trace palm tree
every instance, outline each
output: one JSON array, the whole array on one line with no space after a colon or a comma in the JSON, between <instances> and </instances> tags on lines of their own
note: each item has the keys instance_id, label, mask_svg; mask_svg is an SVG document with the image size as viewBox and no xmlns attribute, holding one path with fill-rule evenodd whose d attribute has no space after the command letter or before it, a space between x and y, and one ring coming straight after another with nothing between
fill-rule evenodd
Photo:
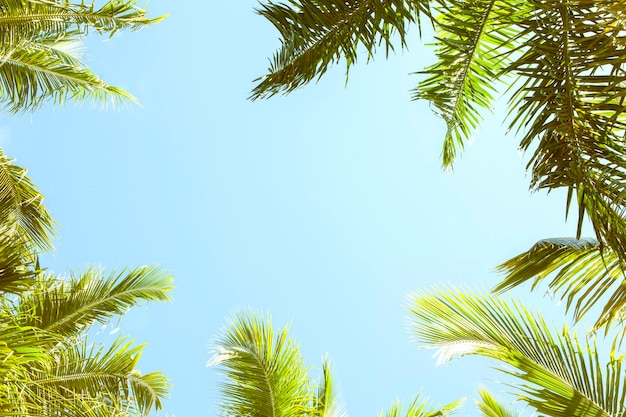
<instances>
[{"instance_id":1,"label":"palm tree","mask_svg":"<svg viewBox=\"0 0 626 417\"><path fill-rule=\"evenodd\" d=\"M509 102L509 129L520 135L520 150L533 150L527 167L532 173L531 188L550 190L563 187L567 189L566 214L574 203L578 205L577 228L571 247L588 246L589 240L580 241L584 218L589 219L595 232L594 257L615 259L607 270L578 275L564 263L557 268L568 269L572 287L580 291L582 280L606 292L607 279L620 289L626 275L626 151L624 144L626 128L626 3L618 0L415 0L292 0L287 3L268 0L257 11L276 27L281 37L281 46L274 56L267 74L259 79L251 98L256 99L293 91L324 75L331 65L344 60L347 71L356 63L359 51L365 49L369 61L381 46L386 52L407 46L409 28L416 27L420 30L425 21L435 28L436 62L420 72L424 77L413 91L413 99L426 99L447 124L442 153L443 167L451 168L456 156L481 122L484 112L493 109L497 97L505 95ZM626 297L617 291L608 302L597 327L610 324L626 311ZM583 312L597 299L587 298L578 311ZM497 288L508 288L512 280L508 280ZM510 260L502 271L512 270Z\"/></svg>"},{"instance_id":2,"label":"palm tree","mask_svg":"<svg viewBox=\"0 0 626 417\"><path fill-rule=\"evenodd\" d=\"M117 31L126 29L137 30L149 24L162 20L165 16L152 19L148 18L146 11L136 6L137 0L110 0L97 9L94 2L71 2L67 0L1 0L0 5L0 102L5 109L13 113L37 108L46 101L52 101L56 104L61 104L68 100L81 101L90 98L106 104L114 104L135 99L122 89L109 85L95 75L81 60L80 40L91 30L103 35L113 36Z\"/></svg>"},{"instance_id":3,"label":"palm tree","mask_svg":"<svg viewBox=\"0 0 626 417\"><path fill-rule=\"evenodd\" d=\"M446 362L454 358L470 354L484 356L495 360L500 371L516 378L520 383L511 386L517 391L519 399L534 408L541 415L556 417L602 416L611 417L622 416L626 405L626 381L623 368L624 356L615 353L615 343L606 358L597 351L594 338L579 340L576 332L566 327L557 330L549 328L542 316L526 309L519 302L465 290L443 289L413 295L409 310L412 315L412 328L417 340L429 348L438 348L439 362Z\"/></svg>"},{"instance_id":4,"label":"palm tree","mask_svg":"<svg viewBox=\"0 0 626 417\"><path fill-rule=\"evenodd\" d=\"M144 346L134 344L132 340L120 337L107 347L89 342L87 334L95 322L106 323L116 316L122 316L131 307L145 301L168 301L173 280L169 274L155 267L142 267L107 275L101 269L93 268L64 277L50 274L39 266L38 254L51 248L55 225L42 203L44 198L26 175L26 171L15 165L0 151L0 376L3 382L0 386L0 415L64 416L68 415L102 416L145 416L152 410L159 410L168 391L167 379L159 372L141 374L136 367Z\"/></svg>"},{"instance_id":5,"label":"palm tree","mask_svg":"<svg viewBox=\"0 0 626 417\"><path fill-rule=\"evenodd\" d=\"M220 366L225 379L221 384L222 398L220 405L221 414L229 416L264 417L342 417L347 416L337 396L328 358L323 361L320 382L315 382L308 375L308 369L305 365L296 340L288 335L289 325L275 331L269 315L250 312L238 312L228 321L228 325L215 342L213 355L207 366ZM422 396L416 396L405 408L400 401L394 402L387 411L381 413L380 417L446 417L458 410L461 400L442 407L433 407ZM505 415L493 414L493 416L505 417Z\"/></svg>"}]
</instances>

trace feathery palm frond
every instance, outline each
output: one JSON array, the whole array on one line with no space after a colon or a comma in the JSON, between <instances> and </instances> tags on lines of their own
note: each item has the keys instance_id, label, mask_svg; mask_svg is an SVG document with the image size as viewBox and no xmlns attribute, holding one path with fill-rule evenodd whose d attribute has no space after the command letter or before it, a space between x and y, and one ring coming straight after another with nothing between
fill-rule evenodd
<instances>
[{"instance_id":1,"label":"feathery palm frond","mask_svg":"<svg viewBox=\"0 0 626 417\"><path fill-rule=\"evenodd\" d=\"M79 34L86 34L90 27L102 34L113 34L117 31L126 29L137 30L147 25L163 20L166 16L151 19L147 17L147 11L137 6L137 0L109 0L101 8L96 8L95 3L71 3L67 1L31 0L4 0L0 14L0 43L16 44L25 39L35 39L48 38L54 34L62 34L78 30Z\"/></svg>"},{"instance_id":2,"label":"feathery palm frond","mask_svg":"<svg viewBox=\"0 0 626 417\"><path fill-rule=\"evenodd\" d=\"M51 276L41 278L35 287L26 294L22 294L18 308L18 317L23 318L23 325L35 326L50 332L67 336L80 333L97 321L107 323L113 316L125 314L129 308L143 301L168 301L173 282L171 275L155 267L140 267L129 271L123 271L119 274L113 273L106 278L101 270L92 268L76 276L72 273L67 282Z\"/></svg>"},{"instance_id":3,"label":"feathery palm frond","mask_svg":"<svg viewBox=\"0 0 626 417\"><path fill-rule=\"evenodd\" d=\"M624 104L626 93L626 37L625 26L626 6L621 2L602 0L597 1L578 0L552 2L532 1L534 11L526 19L517 22L526 35L523 54L508 69L523 79L511 102L512 126L523 132L520 148L526 150L537 144L528 166L532 168L532 187L538 189L568 188L569 192L568 202L575 198L579 207L577 238L580 236L584 214L588 214L599 240L610 247L626 261L626 223L623 218L626 207L626 170L626 154L623 144L623 137L626 127L626 112Z\"/></svg>"},{"instance_id":4,"label":"feathery palm frond","mask_svg":"<svg viewBox=\"0 0 626 417\"><path fill-rule=\"evenodd\" d=\"M214 356L209 360L208 366L220 365L227 379L222 385L223 400L221 407L225 415L233 415L263 417L280 417L303 416L315 413L317 403L314 391L296 341L288 335L288 325L278 332L273 329L270 318L261 314L238 313L233 316L221 337L216 342Z\"/></svg>"},{"instance_id":5,"label":"feathery palm frond","mask_svg":"<svg viewBox=\"0 0 626 417\"><path fill-rule=\"evenodd\" d=\"M0 234L5 235L9 238L16 233L25 242L26 246L32 245L41 250L49 250L53 247L51 239L54 234L56 224L43 205L43 196L28 177L26 176L27 170L13 164L14 160L9 159L0 149Z\"/></svg>"},{"instance_id":6,"label":"feathery palm frond","mask_svg":"<svg viewBox=\"0 0 626 417\"><path fill-rule=\"evenodd\" d=\"M136 0L109 0L101 8L96 8L95 4L62 2L42 0L8 0L3 3L0 12L0 101L9 112L16 112L35 109L46 101L51 100L58 104L64 103L67 99L80 100L91 98L95 101L117 105L128 100L136 101L131 95L119 88L111 86L100 79L81 62L75 50L64 50L63 46L80 41L90 28L102 34L112 35L119 30L127 29L136 30L146 25L162 20L165 16L153 19L146 18L147 12L136 6Z\"/></svg>"},{"instance_id":7,"label":"feathery palm frond","mask_svg":"<svg viewBox=\"0 0 626 417\"><path fill-rule=\"evenodd\" d=\"M384 0L288 0L287 4L270 2L261 5L258 13L270 21L281 34L281 46L272 59L268 74L254 81L260 81L252 92L251 99L270 97L279 93L288 93L323 75L331 65L344 58L346 63L346 74L357 59L360 46L364 48L370 60L378 47L383 44L387 53L395 48L392 39L394 35L398 36L401 47L405 47L408 25L419 21L419 12L428 13L428 1Z\"/></svg>"},{"instance_id":8,"label":"feathery palm frond","mask_svg":"<svg viewBox=\"0 0 626 417\"><path fill-rule=\"evenodd\" d=\"M436 108L436 112L443 118L447 125L447 129L442 152L442 164L447 168L452 166L458 149L462 150L466 142L482 120L481 110L492 110L494 99L492 95L496 90L495 85L502 82L502 76L509 64L511 54L517 44L511 41L519 35L517 27L511 24L513 17L526 7L525 2L494 0L480 0L478 1L459 1L455 2L437 1L434 7L436 13L435 24L437 29L436 44L438 61L421 72L429 76L414 89L413 100L426 99Z\"/></svg>"},{"instance_id":9,"label":"feathery palm frond","mask_svg":"<svg viewBox=\"0 0 626 417\"><path fill-rule=\"evenodd\" d=\"M541 281L548 281L548 290L564 299L568 310L572 309L574 320L578 321L607 293L612 292L593 328L598 329L604 326L608 329L613 322L621 320L626 312L625 264L610 248L601 248L599 242L593 239L556 238L541 240L527 251L499 265L497 271L506 275L502 281L493 289L497 294L532 280L533 289Z\"/></svg>"},{"instance_id":10,"label":"feathery palm frond","mask_svg":"<svg viewBox=\"0 0 626 417\"><path fill-rule=\"evenodd\" d=\"M86 404L103 402L117 409L136 415L147 416L153 409L159 411L162 407L162 400L167 397L169 384L160 372L142 375L136 368L142 352L144 345L132 346L133 342L119 337L106 351L103 346L89 345L85 336L79 343L61 343L50 353L56 360L44 364L44 366L34 366L31 387L48 391L55 391L58 396L69 396L85 399L93 399ZM36 402L38 398L33 398L32 401Z\"/></svg>"},{"instance_id":11,"label":"feathery palm frond","mask_svg":"<svg viewBox=\"0 0 626 417\"><path fill-rule=\"evenodd\" d=\"M496 360L498 369L519 379L521 383L514 385L520 398L542 414L557 417L588 416L620 416L626 405L626 383L622 366L623 356L616 357L613 352L605 363L594 348L593 338L582 343L566 326L559 333L551 330L540 315L529 311L515 302L506 302L503 298L468 291L450 290L435 290L430 293L415 294L409 309L413 317L413 332L417 339L428 347L438 349L439 361L444 363L455 357L470 354L485 356Z\"/></svg>"},{"instance_id":12,"label":"feathery palm frond","mask_svg":"<svg viewBox=\"0 0 626 417\"><path fill-rule=\"evenodd\" d=\"M134 97L119 88L111 86L100 79L79 61L77 56L73 56L68 53L58 53L63 49L57 44L46 42L25 42L16 46L4 45L0 48L0 101L4 101L8 110L14 113L19 111L35 109L46 101L51 100L56 104L63 104L69 99L76 101L83 101L90 97L95 101L119 105L126 100L137 101ZM60 38L59 43L67 44L67 38Z\"/></svg>"}]
</instances>

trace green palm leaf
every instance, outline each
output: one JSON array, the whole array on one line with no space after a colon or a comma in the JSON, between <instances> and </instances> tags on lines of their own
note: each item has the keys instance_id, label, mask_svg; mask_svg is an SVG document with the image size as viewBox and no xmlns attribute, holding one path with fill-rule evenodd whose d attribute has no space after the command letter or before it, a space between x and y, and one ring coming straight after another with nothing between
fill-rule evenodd
<instances>
[{"instance_id":1,"label":"green palm leaf","mask_svg":"<svg viewBox=\"0 0 626 417\"><path fill-rule=\"evenodd\" d=\"M557 332L549 329L544 320L539 314L530 312L515 301L507 302L502 298L489 295L451 289L415 294L409 309L413 317L412 326L415 337L429 348L438 348L439 362L445 362L455 357L470 354L485 356L496 360L498 369L517 378L519 383L511 386L517 390L520 398L534 408L541 414L556 417L589 416L621 416L626 405L626 382L622 365L623 357L612 355L603 362L594 347L594 341L582 342L565 327Z\"/></svg>"},{"instance_id":2,"label":"green palm leaf","mask_svg":"<svg viewBox=\"0 0 626 417\"><path fill-rule=\"evenodd\" d=\"M345 59L347 72L357 60L360 46L366 50L368 59L372 58L378 46L383 45L387 53L394 49L393 38L397 34L401 46L405 47L408 25L419 21L419 11L428 12L428 2L423 0L414 1L398 0L288 0L287 4L270 2L262 4L258 12L272 23L281 35L281 46L272 59L267 75L254 81L260 81L252 93L251 99L269 97L279 93L288 93L323 75L331 65Z\"/></svg>"},{"instance_id":3,"label":"green palm leaf","mask_svg":"<svg viewBox=\"0 0 626 417\"><path fill-rule=\"evenodd\" d=\"M91 29L103 34L112 35L119 30L135 30L163 19L165 16L154 19L146 18L147 12L137 6L136 0L109 0L102 7L96 8L95 3L88 4L83 2L76 4L65 1L31 0L6 0L0 11L0 101L9 112L16 112L34 109L49 100L62 105L67 99L82 100L90 98L96 101L116 105L130 100L136 101L131 95L119 88L111 86L100 79L81 62L75 50L63 50L65 45L78 43Z\"/></svg>"},{"instance_id":4,"label":"green palm leaf","mask_svg":"<svg viewBox=\"0 0 626 417\"><path fill-rule=\"evenodd\" d=\"M536 147L528 165L532 170L532 186L537 189L567 188L569 192L568 202L575 198L579 208L577 237L580 237L584 215L588 214L599 240L609 246L621 257L626 253L626 225L624 221L626 174L624 170L626 159L623 144L623 133L626 126L626 115L623 104L626 93L626 53L626 37L623 30L626 7L622 2L577 0L552 2L532 1L532 13L517 22L524 34L523 52L508 69L523 80L511 101L512 127L524 133L519 147L524 150Z\"/></svg>"},{"instance_id":5,"label":"green palm leaf","mask_svg":"<svg viewBox=\"0 0 626 417\"><path fill-rule=\"evenodd\" d=\"M624 262L609 248L602 248L595 239L554 238L539 241L529 250L505 262L497 267L498 272L505 274L504 279L493 289L498 294L531 280L534 289L539 283L547 281L548 290L566 302L567 310L573 310L574 320L578 321L586 314L607 294L611 294L594 326L596 330L606 325L607 330L613 322L621 320L626 312L626 289L623 284L626 277L624 273Z\"/></svg>"},{"instance_id":6,"label":"green palm leaf","mask_svg":"<svg viewBox=\"0 0 626 417\"><path fill-rule=\"evenodd\" d=\"M75 396L79 398L90 398L95 402L104 402L134 415L148 415L153 409L159 411L162 407L162 400L167 397L169 384L160 372L143 375L135 368L141 356L144 345L132 346L133 342L119 337L106 351L103 346L89 345L85 337L77 343L64 343L58 346L51 353L55 361L42 368L35 367L32 385L50 390L55 390L59 396Z\"/></svg>"},{"instance_id":7,"label":"green palm leaf","mask_svg":"<svg viewBox=\"0 0 626 417\"><path fill-rule=\"evenodd\" d=\"M26 175L27 170L13 164L14 160L8 159L0 149L0 225L0 234L6 235L6 239L10 239L12 235L16 234L25 242L27 247L33 245L41 250L50 250L52 246L51 238L54 234L54 230L56 225L43 205L43 196Z\"/></svg>"},{"instance_id":8,"label":"green palm leaf","mask_svg":"<svg viewBox=\"0 0 626 417\"><path fill-rule=\"evenodd\" d=\"M444 167L451 167L458 149L463 149L466 142L482 120L481 110L492 110L494 99L492 95L505 70L509 64L509 56L516 45L512 40L519 36L519 29L511 23L511 16L524 8L524 2L493 0L455 2L437 1L435 6L436 16L435 22L437 30L436 43L438 61L420 73L429 75L414 91L413 100L425 99L430 101L438 114L447 122L447 131L444 141L442 157Z\"/></svg>"},{"instance_id":9,"label":"green palm leaf","mask_svg":"<svg viewBox=\"0 0 626 417\"><path fill-rule=\"evenodd\" d=\"M15 112L37 108L45 101L52 100L56 104L63 104L69 99L76 101L83 101L90 97L95 101L118 105L126 100L137 101L131 95L116 87L110 86L99 78L81 63L76 56L70 56L69 52L61 53L62 49L59 44L51 44L47 42L26 42L13 46L4 44L0 52L0 96L10 112ZM62 38L58 41L67 44L67 38Z\"/></svg>"},{"instance_id":10,"label":"green palm leaf","mask_svg":"<svg viewBox=\"0 0 626 417\"><path fill-rule=\"evenodd\" d=\"M78 276L71 274L68 280L64 281L51 276L42 278L34 289L20 298L18 317L22 319L22 325L38 327L52 333L68 336L80 333L97 321L107 323L113 316L125 314L129 308L143 301L168 301L173 282L171 275L155 267L142 267L105 277L101 269L91 268Z\"/></svg>"},{"instance_id":11,"label":"green palm leaf","mask_svg":"<svg viewBox=\"0 0 626 417\"><path fill-rule=\"evenodd\" d=\"M278 331L273 330L270 318L259 314L237 313L233 316L223 334L217 341L215 345L216 352L209 362L209 366L220 365L227 380L222 385L223 400L221 407L225 415L231 415L265 417L278 417L301 416L315 414L315 407L322 401L328 405L327 397L316 401L314 391L296 341L288 335L288 326ZM326 382L326 393L329 386Z\"/></svg>"}]
</instances>

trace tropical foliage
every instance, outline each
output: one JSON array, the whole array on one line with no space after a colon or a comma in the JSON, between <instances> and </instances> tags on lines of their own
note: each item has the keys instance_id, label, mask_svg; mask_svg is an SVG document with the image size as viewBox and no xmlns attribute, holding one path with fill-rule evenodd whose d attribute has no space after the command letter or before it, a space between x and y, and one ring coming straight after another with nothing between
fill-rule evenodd
<instances>
[{"instance_id":1,"label":"tropical foliage","mask_svg":"<svg viewBox=\"0 0 626 417\"><path fill-rule=\"evenodd\" d=\"M214 343L214 354L207 364L211 366L219 366L225 378L221 386L222 396L220 411L223 416L274 417L342 417L347 416L337 395L328 359L323 360L319 383L308 375L309 368L305 366L297 341L288 335L289 325L279 330L274 329L269 315L249 312L240 312L233 315L227 326ZM399 401L394 402L380 417L446 417L451 415L458 409L461 400L442 407L431 406L426 399L417 395L406 407ZM498 403L486 394L493 402L485 407L492 408Z\"/></svg>"},{"instance_id":2,"label":"tropical foliage","mask_svg":"<svg viewBox=\"0 0 626 417\"><path fill-rule=\"evenodd\" d=\"M379 46L386 51L407 47L411 26L421 31L425 23L434 29L435 62L419 72L423 77L413 91L413 99L426 99L447 124L442 151L443 165L449 168L482 120L484 113L492 110L498 98L505 97L509 102L509 128L520 136L520 149L531 153L528 163L532 190L567 189L566 214L576 204L578 208L575 237L566 244L569 257L563 257L564 245L546 245L544 239L534 249L507 262L500 271L514 274L496 289L501 290L538 276L544 277L548 272L533 264L543 254L550 252L550 271L562 271L552 285L564 295L578 320L605 292L609 298L595 328L614 324L626 310L626 297L620 292L626 271L626 149L623 142L626 129L626 3L615 0L474 0L416 0L294 0L275 2L270 0L263 3L257 11L276 27L281 37L281 46L274 56L267 74L259 79L250 97L254 99L290 92L323 75L331 65L344 61L348 72L363 50L368 60L375 58ZM588 239L580 241L585 219L589 219L596 237L591 249Z\"/></svg>"},{"instance_id":3,"label":"tropical foliage","mask_svg":"<svg viewBox=\"0 0 626 417\"><path fill-rule=\"evenodd\" d=\"M25 170L17 166L0 151L0 286L0 376L3 382L0 388L0 415L63 416L143 416L161 407L169 386L165 377L159 371L142 375L137 366L143 347L121 336L109 346L91 343L87 334L94 323L108 323L112 318L122 315L131 307L145 301L168 301L173 282L170 275L154 267L142 267L108 275L96 268L62 277L52 274L39 267L38 254L51 247L54 224L42 203L43 197L28 178Z\"/></svg>"},{"instance_id":4,"label":"tropical foliage","mask_svg":"<svg viewBox=\"0 0 626 417\"><path fill-rule=\"evenodd\" d=\"M0 5L0 103L9 113L35 109L48 100L60 105L68 100L81 101L90 98L105 104L117 104L134 98L122 89L109 85L92 72L81 60L81 39L91 30L103 35L113 36L118 30L137 30L162 18L148 18L145 10L137 7L137 0L109 0L100 7L96 7L95 2L71 2L67 0L3 0Z\"/></svg>"},{"instance_id":5,"label":"tropical foliage","mask_svg":"<svg viewBox=\"0 0 626 417\"><path fill-rule=\"evenodd\" d=\"M585 416L622 416L626 405L626 380L624 376L624 356L608 350L604 356L597 351L593 337L580 340L576 333L565 326L560 329L551 329L540 314L529 311L516 301L465 290L444 289L414 295L409 309L412 315L412 329L417 339L427 347L438 349L439 362L446 362L456 357L470 354L483 356L496 360L497 369L518 379L518 383L510 386L518 393L520 399L528 403L541 415L558 417Z\"/></svg>"}]
</instances>

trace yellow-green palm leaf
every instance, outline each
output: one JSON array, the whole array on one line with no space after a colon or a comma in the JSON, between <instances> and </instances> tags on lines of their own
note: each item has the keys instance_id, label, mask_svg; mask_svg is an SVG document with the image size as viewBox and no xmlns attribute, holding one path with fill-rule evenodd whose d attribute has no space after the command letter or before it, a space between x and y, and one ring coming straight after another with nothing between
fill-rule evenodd
<instances>
[{"instance_id":1,"label":"yellow-green palm leaf","mask_svg":"<svg viewBox=\"0 0 626 417\"><path fill-rule=\"evenodd\" d=\"M413 295L409 309L412 316L412 330L418 341L427 347L438 349L439 360L444 363L455 357L471 354L485 356L495 360L498 369L517 378L517 383L512 385L521 399L537 410L539 414L557 417L609 416L613 417L622 416L626 401L626 376L622 367L623 357L612 354L603 359L595 349L593 340L581 341L566 327L556 331L548 327L540 314L531 312L516 302L487 294L476 293L468 290L445 289Z\"/></svg>"},{"instance_id":2,"label":"yellow-green palm leaf","mask_svg":"<svg viewBox=\"0 0 626 417\"><path fill-rule=\"evenodd\" d=\"M497 267L498 271L506 276L493 290L498 294L531 280L533 288L546 281L549 293L565 300L568 310L572 310L575 321L579 320L600 302L604 304L595 325L595 330L604 326L609 328L612 323L621 321L626 311L625 264L610 248L602 248L596 239L555 238L541 240L527 251L505 262Z\"/></svg>"}]
</instances>

